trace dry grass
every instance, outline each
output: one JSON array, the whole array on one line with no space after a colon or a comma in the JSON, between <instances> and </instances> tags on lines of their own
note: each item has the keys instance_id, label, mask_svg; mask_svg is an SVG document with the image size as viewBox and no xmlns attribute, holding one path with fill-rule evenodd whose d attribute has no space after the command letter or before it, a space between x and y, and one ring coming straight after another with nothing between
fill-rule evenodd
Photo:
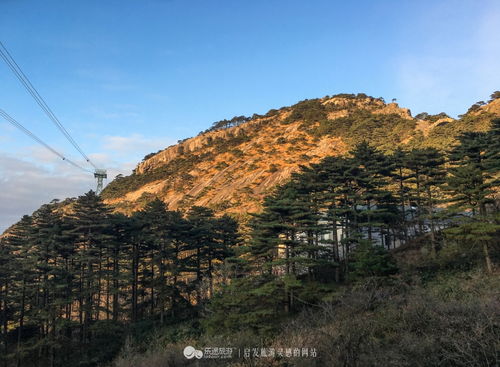
<instances>
[{"instance_id":1,"label":"dry grass","mask_svg":"<svg viewBox=\"0 0 500 367\"><path fill-rule=\"evenodd\" d=\"M425 287L398 279L369 279L358 286L347 289L332 301L307 310L284 325L281 333L271 340L264 340L244 332L225 337L221 336L204 336L199 340L173 344L155 345L145 354L134 354L133 348L127 347L112 367L147 367L196 366L195 362L186 360L181 354L186 343L199 346L268 347L312 347L318 350L318 358L263 359L199 361L199 366L258 367L310 367L331 366L360 367L369 366L420 367L435 366L450 367L461 366L465 367L496 366L500 364L500 301L497 288L500 276L485 277L482 273L471 273L441 278Z\"/></svg>"}]
</instances>

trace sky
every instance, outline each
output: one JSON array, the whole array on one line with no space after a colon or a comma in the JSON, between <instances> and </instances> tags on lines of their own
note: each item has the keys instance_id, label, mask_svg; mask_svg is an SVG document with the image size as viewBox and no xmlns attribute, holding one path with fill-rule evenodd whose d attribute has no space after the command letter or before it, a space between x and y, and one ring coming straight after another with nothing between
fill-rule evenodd
<instances>
[{"instance_id":1,"label":"sky","mask_svg":"<svg viewBox=\"0 0 500 367\"><path fill-rule=\"evenodd\" d=\"M475 102L488 99L493 91L500 89L500 3L496 0L420 0L339 1L327 0L240 0L97 0L75 1L53 0L0 0L0 39L66 128L88 156L100 167L107 168L111 179L118 174L128 174L146 154L157 151L208 128L213 122L238 115L250 115L293 104L301 100L340 93L363 93L388 100L396 98L400 106L410 108L413 114L446 112L453 117L463 113ZM0 119L0 232L27 214L55 198L75 197L95 187L94 176L70 166ZM0 107L57 150L83 165L82 159L30 97L4 63L0 62Z\"/></svg>"}]
</instances>

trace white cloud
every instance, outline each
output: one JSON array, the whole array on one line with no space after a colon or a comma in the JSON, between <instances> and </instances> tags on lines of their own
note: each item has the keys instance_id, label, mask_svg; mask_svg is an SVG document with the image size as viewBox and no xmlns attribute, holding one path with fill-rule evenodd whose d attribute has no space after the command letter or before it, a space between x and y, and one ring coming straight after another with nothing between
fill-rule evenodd
<instances>
[{"instance_id":1,"label":"white cloud","mask_svg":"<svg viewBox=\"0 0 500 367\"><path fill-rule=\"evenodd\" d=\"M34 156L29 160L14 156L0 153L0 233L18 220L25 214L30 214L42 205L56 198L61 200L70 197L75 197L95 188L96 183L92 174L81 171L71 166L66 162L52 159L45 162L31 161ZM120 163L114 162L105 154L94 154L89 157L97 164L102 164L108 171L109 182L118 174L128 174L137 162ZM78 162L83 166L86 167L82 162Z\"/></svg>"},{"instance_id":2,"label":"white cloud","mask_svg":"<svg viewBox=\"0 0 500 367\"><path fill-rule=\"evenodd\" d=\"M17 156L20 158L24 158L38 163L43 163L52 165L59 160L63 160L56 156L50 151L44 147L39 145L34 146L30 146L26 148L26 153L23 153L22 156ZM77 160L72 157L68 156L66 157L73 161ZM61 154L66 155L61 150Z\"/></svg>"},{"instance_id":3,"label":"white cloud","mask_svg":"<svg viewBox=\"0 0 500 367\"><path fill-rule=\"evenodd\" d=\"M25 214L30 214L44 204L55 198L60 199L81 195L91 189L95 189L95 182L92 174L79 170L58 158L44 148L37 146L30 146L23 155L15 155L0 152L0 233L8 227L16 222ZM89 154L89 158L99 167L106 168L110 182L118 174L128 175L137 164L146 154L160 150L173 143L173 139L160 137L149 138L139 134L133 134L129 136L106 136L101 139L99 152ZM82 166L91 169L86 162L74 157L69 157Z\"/></svg>"},{"instance_id":4,"label":"white cloud","mask_svg":"<svg viewBox=\"0 0 500 367\"><path fill-rule=\"evenodd\" d=\"M62 161L50 166L39 165L17 157L5 154L0 154L0 232L20 219L22 215L31 213L41 205L49 202L55 198L62 199L79 195L94 187L93 176L72 168Z\"/></svg>"}]
</instances>

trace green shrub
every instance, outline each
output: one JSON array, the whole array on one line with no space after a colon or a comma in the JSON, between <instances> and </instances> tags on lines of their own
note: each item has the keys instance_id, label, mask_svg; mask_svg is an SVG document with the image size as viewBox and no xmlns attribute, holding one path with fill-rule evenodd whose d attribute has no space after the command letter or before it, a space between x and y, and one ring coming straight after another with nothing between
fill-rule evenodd
<instances>
[{"instance_id":1,"label":"green shrub","mask_svg":"<svg viewBox=\"0 0 500 367\"><path fill-rule=\"evenodd\" d=\"M379 147L383 150L391 149L396 145L400 144L403 138L411 134L416 126L414 121L405 119L396 114L374 114L364 110L357 110L348 115L332 120L323 120L317 125L310 127L307 131L311 136L319 137L327 135L332 136L342 137L352 144L357 144L364 140L370 141L370 143Z\"/></svg>"},{"instance_id":2,"label":"green shrub","mask_svg":"<svg viewBox=\"0 0 500 367\"><path fill-rule=\"evenodd\" d=\"M293 122L299 121L303 122L306 127L312 124L326 119L326 110L324 106L319 99L313 99L311 100L305 100L298 103L292 106L292 111L290 115L282 122L285 124L289 124Z\"/></svg>"},{"instance_id":3,"label":"green shrub","mask_svg":"<svg viewBox=\"0 0 500 367\"><path fill-rule=\"evenodd\" d=\"M384 247L372 244L368 241L364 241L356 247L352 256L351 266L353 270L353 276L358 277L385 276L395 274L397 271L397 266L395 261L390 254Z\"/></svg>"}]
</instances>

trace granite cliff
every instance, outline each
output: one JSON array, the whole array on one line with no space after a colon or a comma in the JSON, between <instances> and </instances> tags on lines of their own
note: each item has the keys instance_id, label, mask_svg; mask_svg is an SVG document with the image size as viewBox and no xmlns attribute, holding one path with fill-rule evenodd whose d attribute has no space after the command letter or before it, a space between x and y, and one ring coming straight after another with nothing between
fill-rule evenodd
<instances>
[{"instance_id":1,"label":"granite cliff","mask_svg":"<svg viewBox=\"0 0 500 367\"><path fill-rule=\"evenodd\" d=\"M106 202L114 206L117 211L128 213L141 209L146 203L157 197L167 203L170 209L186 209L193 205L207 206L219 212L232 213L240 217L259 210L261 199L276 186L285 182L300 166L319 161L326 156L346 154L355 143L365 140L385 151L392 151L398 146L412 147L429 146L445 149L453 143L457 135L465 131L483 131L487 129L492 117L500 115L500 99L493 99L488 103L476 104L458 119L451 118L445 114L431 115L423 113L413 117L409 109L400 107L396 102L386 103L383 99L370 97L364 94L343 94L334 96L302 101L292 106L270 111L266 114L214 123L215 127L154 154L150 154L138 165L131 176L118 177L107 186L102 194Z\"/></svg>"}]
</instances>

